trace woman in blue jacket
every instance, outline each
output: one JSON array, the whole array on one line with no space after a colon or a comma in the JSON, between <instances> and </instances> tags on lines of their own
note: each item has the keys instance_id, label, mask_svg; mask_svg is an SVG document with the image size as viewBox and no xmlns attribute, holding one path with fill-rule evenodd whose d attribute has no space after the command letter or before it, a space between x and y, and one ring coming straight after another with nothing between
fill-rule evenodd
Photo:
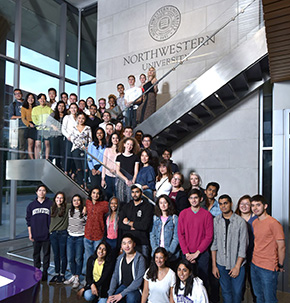
<instances>
[{"instance_id":1,"label":"woman in blue jacket","mask_svg":"<svg viewBox=\"0 0 290 303\"><path fill-rule=\"evenodd\" d=\"M157 247L164 247L168 251L169 255L169 261L174 268L174 264L178 261L180 254L180 250L177 231L178 219L177 215L174 214L175 210L172 202L170 198L166 195L162 195L158 197L155 208L155 214L153 218L153 224L152 229L150 233L150 241L153 254Z\"/></svg>"}]
</instances>

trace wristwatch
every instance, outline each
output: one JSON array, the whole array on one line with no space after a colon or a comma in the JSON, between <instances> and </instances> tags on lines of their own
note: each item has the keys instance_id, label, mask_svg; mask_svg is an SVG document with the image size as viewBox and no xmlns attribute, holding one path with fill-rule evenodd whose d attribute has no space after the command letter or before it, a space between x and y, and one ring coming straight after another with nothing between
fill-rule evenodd
<instances>
[{"instance_id":1,"label":"wristwatch","mask_svg":"<svg viewBox=\"0 0 290 303\"><path fill-rule=\"evenodd\" d=\"M282 266L279 262L278 264L278 268L281 269L285 266L283 264Z\"/></svg>"}]
</instances>

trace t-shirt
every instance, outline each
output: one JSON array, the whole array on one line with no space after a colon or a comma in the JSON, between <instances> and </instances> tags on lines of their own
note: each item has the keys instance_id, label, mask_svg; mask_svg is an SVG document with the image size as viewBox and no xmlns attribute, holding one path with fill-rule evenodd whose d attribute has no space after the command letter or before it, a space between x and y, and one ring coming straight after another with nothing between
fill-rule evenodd
<instances>
[{"instance_id":1,"label":"t-shirt","mask_svg":"<svg viewBox=\"0 0 290 303\"><path fill-rule=\"evenodd\" d=\"M104 266L104 262L101 264L99 264L97 260L95 260L93 270L93 278L95 282L98 282L102 275L103 270Z\"/></svg>"},{"instance_id":2,"label":"t-shirt","mask_svg":"<svg viewBox=\"0 0 290 303\"><path fill-rule=\"evenodd\" d=\"M269 215L266 219L262 220L257 219L253 221L252 225L254 230L254 249L252 261L256 266L269 270L274 271L278 269L278 249L277 240L284 240L285 238L282 226L277 220L270 216Z\"/></svg>"},{"instance_id":3,"label":"t-shirt","mask_svg":"<svg viewBox=\"0 0 290 303\"><path fill-rule=\"evenodd\" d=\"M133 280L132 269L134 259L127 263L126 257L125 257L122 262L121 268L122 274L122 279L121 284L127 287L131 284Z\"/></svg>"},{"instance_id":4,"label":"t-shirt","mask_svg":"<svg viewBox=\"0 0 290 303\"><path fill-rule=\"evenodd\" d=\"M120 172L125 176L131 180L132 179L134 175L134 171L135 163L138 163L139 161L138 156L133 154L129 156L125 156L124 154L121 154L117 156L116 161L120 163Z\"/></svg>"},{"instance_id":5,"label":"t-shirt","mask_svg":"<svg viewBox=\"0 0 290 303\"><path fill-rule=\"evenodd\" d=\"M170 290L171 287L174 287L176 280L174 271L169 268L169 269L167 273L163 279L161 280L152 281L152 280L147 278L147 274L149 269L145 272L144 278L149 284L149 290L148 303L157 303L155 302L162 303L167 303L169 302Z\"/></svg>"}]
</instances>

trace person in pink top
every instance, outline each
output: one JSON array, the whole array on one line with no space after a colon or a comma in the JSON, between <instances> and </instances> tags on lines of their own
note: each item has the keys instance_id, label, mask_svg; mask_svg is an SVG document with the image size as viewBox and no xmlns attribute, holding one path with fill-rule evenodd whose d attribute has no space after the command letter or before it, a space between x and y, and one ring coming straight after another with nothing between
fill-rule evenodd
<instances>
[{"instance_id":1,"label":"person in pink top","mask_svg":"<svg viewBox=\"0 0 290 303\"><path fill-rule=\"evenodd\" d=\"M180 213L178 223L178 236L182 252L187 260L192 263L194 272L197 270L198 276L203 280L205 287L207 286L208 274L209 254L208 250L213 238L213 219L211 214L200 206L202 199L202 194L200 190L196 189L192 189L187 196L191 207L185 209Z\"/></svg>"}]
</instances>

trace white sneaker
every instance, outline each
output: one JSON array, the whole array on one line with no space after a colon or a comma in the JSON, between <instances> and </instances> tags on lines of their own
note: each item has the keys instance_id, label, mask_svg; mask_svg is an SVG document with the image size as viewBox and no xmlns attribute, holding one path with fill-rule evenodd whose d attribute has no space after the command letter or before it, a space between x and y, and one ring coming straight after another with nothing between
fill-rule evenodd
<instances>
[{"instance_id":1,"label":"white sneaker","mask_svg":"<svg viewBox=\"0 0 290 303\"><path fill-rule=\"evenodd\" d=\"M70 279L64 281L64 284L67 285L72 284L75 280L76 278L77 277L73 275Z\"/></svg>"},{"instance_id":2,"label":"white sneaker","mask_svg":"<svg viewBox=\"0 0 290 303\"><path fill-rule=\"evenodd\" d=\"M76 276L73 282L72 288L78 288L80 284L79 281L79 277Z\"/></svg>"}]
</instances>

